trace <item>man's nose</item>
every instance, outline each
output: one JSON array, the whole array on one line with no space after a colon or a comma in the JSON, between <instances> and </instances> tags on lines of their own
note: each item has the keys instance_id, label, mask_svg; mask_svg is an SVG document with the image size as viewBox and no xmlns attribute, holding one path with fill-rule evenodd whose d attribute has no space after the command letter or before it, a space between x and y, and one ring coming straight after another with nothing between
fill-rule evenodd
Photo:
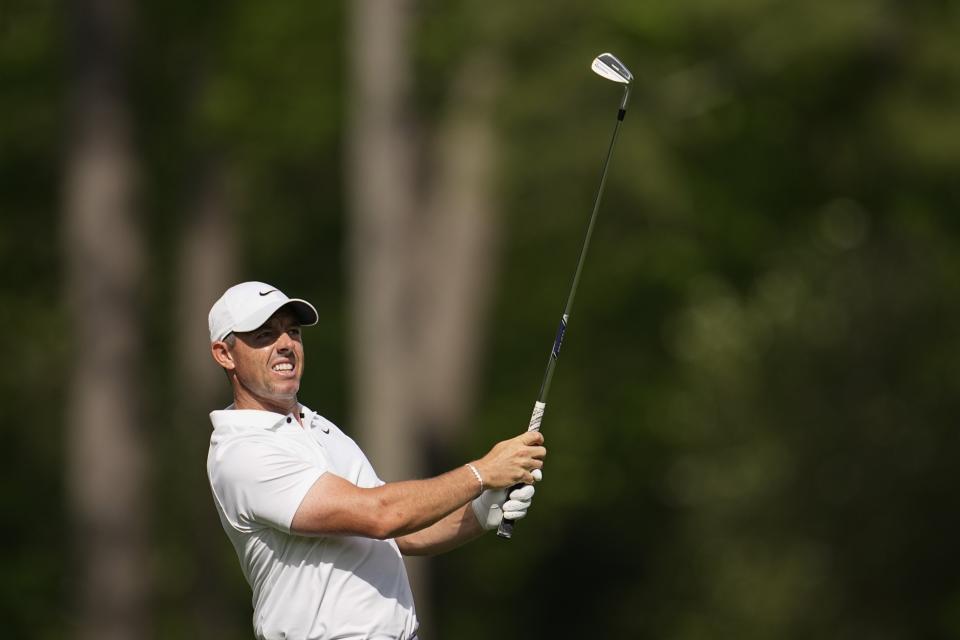
<instances>
[{"instance_id":1,"label":"man's nose","mask_svg":"<svg viewBox=\"0 0 960 640\"><path fill-rule=\"evenodd\" d=\"M286 332L282 332L278 338L276 342L276 347L278 351L283 351L285 352L292 351L295 340Z\"/></svg>"}]
</instances>

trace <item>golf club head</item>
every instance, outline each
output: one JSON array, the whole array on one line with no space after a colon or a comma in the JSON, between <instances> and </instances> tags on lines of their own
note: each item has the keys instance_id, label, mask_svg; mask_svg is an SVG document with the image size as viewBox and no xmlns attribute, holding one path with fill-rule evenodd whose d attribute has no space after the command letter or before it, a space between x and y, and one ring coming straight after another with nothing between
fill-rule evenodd
<instances>
[{"instance_id":1,"label":"golf club head","mask_svg":"<svg viewBox=\"0 0 960 640\"><path fill-rule=\"evenodd\" d=\"M629 85L633 79L633 75L621 61L617 57L610 53L602 53L594 59L591 65L591 69L597 74L606 79L622 84Z\"/></svg>"}]
</instances>

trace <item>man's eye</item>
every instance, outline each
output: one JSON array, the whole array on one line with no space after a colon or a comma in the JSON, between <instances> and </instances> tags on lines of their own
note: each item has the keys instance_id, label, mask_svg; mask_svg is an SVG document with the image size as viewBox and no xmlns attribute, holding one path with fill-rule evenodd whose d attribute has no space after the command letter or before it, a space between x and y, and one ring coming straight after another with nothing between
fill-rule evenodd
<instances>
[{"instance_id":1,"label":"man's eye","mask_svg":"<svg viewBox=\"0 0 960 640\"><path fill-rule=\"evenodd\" d=\"M271 332L267 331L263 331L258 333L256 337L261 340L269 338L271 336Z\"/></svg>"}]
</instances>

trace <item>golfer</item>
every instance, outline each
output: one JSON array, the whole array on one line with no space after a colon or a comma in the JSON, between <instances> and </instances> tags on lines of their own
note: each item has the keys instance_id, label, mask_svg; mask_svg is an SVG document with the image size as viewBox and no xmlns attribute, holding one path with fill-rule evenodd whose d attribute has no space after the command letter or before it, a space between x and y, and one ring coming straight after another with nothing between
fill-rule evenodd
<instances>
[{"instance_id":1,"label":"golfer","mask_svg":"<svg viewBox=\"0 0 960 640\"><path fill-rule=\"evenodd\" d=\"M541 433L531 432L499 443L479 459L430 479L383 483L356 443L324 417L298 402L297 394L304 369L304 348L300 327L317 324L317 310L305 300L289 298L276 288L261 282L245 282L229 288L210 310L209 321L212 358L225 370L233 391L233 405L210 414L213 428L206 466L216 508L252 591L254 632L259 639L411 639L417 637L418 621L401 554L424 555L448 551L498 526L501 518L520 519L528 510L546 453ZM517 483L526 483L506 500L505 489Z\"/></svg>"}]
</instances>

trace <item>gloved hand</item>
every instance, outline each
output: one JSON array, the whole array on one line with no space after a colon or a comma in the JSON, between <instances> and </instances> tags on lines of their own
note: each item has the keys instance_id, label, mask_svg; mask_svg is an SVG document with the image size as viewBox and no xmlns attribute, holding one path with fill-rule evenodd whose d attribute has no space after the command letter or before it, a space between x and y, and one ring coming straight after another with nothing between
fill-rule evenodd
<instances>
[{"instance_id":1,"label":"gloved hand","mask_svg":"<svg viewBox=\"0 0 960 640\"><path fill-rule=\"evenodd\" d=\"M507 499L507 489L487 490L483 491L481 495L473 501L471 506L478 521L485 530L497 529L504 516L511 520L518 520L524 517L531 504L535 489L533 485L525 485L510 492L509 499ZM536 481L542 480L542 472L538 469L532 472Z\"/></svg>"}]
</instances>

